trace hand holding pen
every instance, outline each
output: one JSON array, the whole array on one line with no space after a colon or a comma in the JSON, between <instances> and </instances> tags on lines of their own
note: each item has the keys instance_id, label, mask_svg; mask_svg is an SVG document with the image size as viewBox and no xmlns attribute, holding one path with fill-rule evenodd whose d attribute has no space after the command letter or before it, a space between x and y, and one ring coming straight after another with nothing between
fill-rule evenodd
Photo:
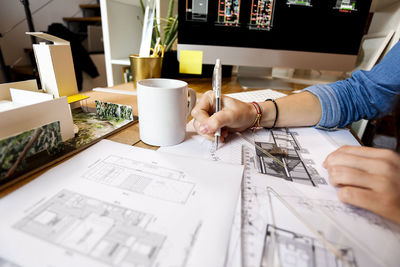
<instances>
[{"instance_id":1,"label":"hand holding pen","mask_svg":"<svg viewBox=\"0 0 400 267\"><path fill-rule=\"evenodd\" d=\"M222 68L220 59L217 59L216 62L214 69L213 76L213 91L215 95L215 113L219 112L221 109L221 86L222 72ZM218 148L219 143L219 139L221 135L221 130L219 127L215 133L215 150L219 149Z\"/></svg>"}]
</instances>

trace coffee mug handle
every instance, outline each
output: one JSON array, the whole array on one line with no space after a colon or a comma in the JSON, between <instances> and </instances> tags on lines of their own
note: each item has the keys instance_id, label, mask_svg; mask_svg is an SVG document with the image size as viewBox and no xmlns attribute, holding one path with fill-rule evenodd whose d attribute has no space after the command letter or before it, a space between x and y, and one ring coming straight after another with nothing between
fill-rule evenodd
<instances>
[{"instance_id":1,"label":"coffee mug handle","mask_svg":"<svg viewBox=\"0 0 400 267\"><path fill-rule=\"evenodd\" d=\"M191 112L194 107L196 103L197 97L196 99L196 94L195 90L191 89L193 88L188 88L188 91L190 99L188 106L187 119L188 120L191 114Z\"/></svg>"}]
</instances>

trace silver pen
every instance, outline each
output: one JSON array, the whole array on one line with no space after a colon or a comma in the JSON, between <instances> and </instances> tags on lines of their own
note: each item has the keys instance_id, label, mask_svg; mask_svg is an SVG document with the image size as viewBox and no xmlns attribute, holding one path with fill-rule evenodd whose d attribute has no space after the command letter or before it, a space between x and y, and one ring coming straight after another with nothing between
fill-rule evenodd
<instances>
[{"instance_id":1,"label":"silver pen","mask_svg":"<svg viewBox=\"0 0 400 267\"><path fill-rule=\"evenodd\" d=\"M222 72L222 68L220 59L216 59L216 62L213 73L213 89L215 96L216 105L215 109L215 113L219 112L221 109L221 86ZM218 148L220 135L221 135L221 129L218 129L215 133L215 150L219 149Z\"/></svg>"}]
</instances>

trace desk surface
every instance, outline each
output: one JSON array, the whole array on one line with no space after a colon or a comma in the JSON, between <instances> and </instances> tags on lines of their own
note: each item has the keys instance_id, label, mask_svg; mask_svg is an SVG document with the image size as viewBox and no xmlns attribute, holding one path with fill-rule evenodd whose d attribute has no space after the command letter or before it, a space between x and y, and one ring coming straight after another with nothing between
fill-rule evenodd
<instances>
[{"instance_id":1,"label":"desk surface","mask_svg":"<svg viewBox=\"0 0 400 267\"><path fill-rule=\"evenodd\" d=\"M93 109L95 108L94 100L99 100L133 106L133 114L137 114L137 100L136 96L132 95L115 94L106 92L98 92L92 91L82 93L91 97L87 100L82 102L82 106ZM139 133L139 125L137 123L120 131L106 138L113 141L134 146L155 150L159 147L147 145L140 140ZM211 78L191 78L189 79L182 79L189 83L189 87L193 88L196 92L201 94L212 89ZM223 78L222 85L222 93L227 94L240 92L244 91L242 87L239 84L236 77L229 78ZM15 190L34 179L47 170L49 169L47 168L36 173L21 181L14 184L0 192L0 198ZM123 84L112 87L113 89L134 91L132 83L126 83L128 84ZM305 87L304 85L289 84L295 90L301 89ZM53 165L54 167L67 159L65 159ZM284 91L283 92L288 93L288 91Z\"/></svg>"}]
</instances>

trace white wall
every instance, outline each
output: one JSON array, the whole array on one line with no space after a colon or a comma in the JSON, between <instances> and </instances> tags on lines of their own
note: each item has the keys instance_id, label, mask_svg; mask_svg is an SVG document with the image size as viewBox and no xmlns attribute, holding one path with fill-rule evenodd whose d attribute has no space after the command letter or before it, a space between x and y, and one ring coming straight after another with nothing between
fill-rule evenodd
<instances>
[{"instance_id":1,"label":"white wall","mask_svg":"<svg viewBox=\"0 0 400 267\"><path fill-rule=\"evenodd\" d=\"M371 4L371 12L375 12L376 11L387 7L399 1L400 0L373 0Z\"/></svg>"},{"instance_id":2,"label":"white wall","mask_svg":"<svg viewBox=\"0 0 400 267\"><path fill-rule=\"evenodd\" d=\"M0 44L2 49L6 64L10 65L14 63L22 56L22 60L17 65L27 65L30 63L28 58L24 54L23 48L32 48L30 38L24 33L28 31L28 26L25 17L24 7L19 0L0 0L0 31L3 35L3 38L0 38ZM36 31L47 31L48 25L56 22L63 23L62 17L78 17L82 16L79 6L79 4L96 3L96 0L30 0L30 7L33 19L33 23Z\"/></svg>"}]
</instances>

